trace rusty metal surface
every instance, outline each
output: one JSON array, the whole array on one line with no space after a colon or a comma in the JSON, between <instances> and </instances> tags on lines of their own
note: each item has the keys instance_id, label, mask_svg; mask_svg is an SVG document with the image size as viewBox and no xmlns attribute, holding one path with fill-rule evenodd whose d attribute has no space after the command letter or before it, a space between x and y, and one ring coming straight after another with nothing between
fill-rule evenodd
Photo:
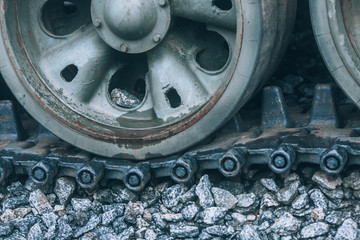
<instances>
[{"instance_id":1,"label":"rusty metal surface","mask_svg":"<svg viewBox=\"0 0 360 240\"><path fill-rule=\"evenodd\" d=\"M335 110L326 112L321 110L315 114L319 108L317 99L321 96L331 102L336 103L332 97L330 85L316 86L312 110L305 113L301 107L289 108L289 114L295 120L292 128L278 127L278 120L274 119L273 128L262 127L260 117L263 113L256 111L243 113L243 124L247 128L236 132L219 131L211 141L197 146L182 154L141 162L130 161L123 159L110 159L92 155L67 144L40 128L37 136L32 136L24 141L0 141L0 181L4 182L12 174L29 174L31 179L38 185L45 185L53 181L55 177L68 176L75 178L80 186L90 191L94 190L99 184L104 185L110 180L121 180L130 189L136 191L142 190L151 178L168 177L179 183L191 182L197 174L209 169L217 169L226 177L232 177L248 171L255 165L268 165L272 171L278 174L284 174L304 163L319 164L324 171L330 174L338 174L346 167L360 164L360 138L358 132L360 128L359 113L347 105L338 108L339 112L343 119L341 128L337 128L335 124L322 126L310 124L314 122L320 122L324 119L334 119ZM269 88L264 90L264 101L274 101L278 103L281 110L286 108L278 88ZM269 90L278 94L268 94ZM269 111L263 107L263 111ZM319 119L313 119L316 115ZM283 115L278 115L282 119Z\"/></svg>"}]
</instances>

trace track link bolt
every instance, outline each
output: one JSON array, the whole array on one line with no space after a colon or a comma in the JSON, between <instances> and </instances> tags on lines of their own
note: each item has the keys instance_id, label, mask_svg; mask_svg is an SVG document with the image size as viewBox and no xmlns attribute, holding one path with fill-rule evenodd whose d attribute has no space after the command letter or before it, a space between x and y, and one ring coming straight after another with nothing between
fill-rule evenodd
<instances>
[{"instance_id":1,"label":"track link bolt","mask_svg":"<svg viewBox=\"0 0 360 240\"><path fill-rule=\"evenodd\" d=\"M90 184L92 182L94 177L92 173L88 171L85 170L81 172L80 175L80 181L84 184Z\"/></svg>"},{"instance_id":2,"label":"track link bolt","mask_svg":"<svg viewBox=\"0 0 360 240\"><path fill-rule=\"evenodd\" d=\"M139 186L141 182L140 177L136 174L130 174L128 181L131 186L133 187L137 187Z\"/></svg>"},{"instance_id":3,"label":"track link bolt","mask_svg":"<svg viewBox=\"0 0 360 240\"><path fill-rule=\"evenodd\" d=\"M273 161L274 166L275 166L280 169L285 168L287 164L287 161L285 157L283 156L279 155L275 157Z\"/></svg>"},{"instance_id":4,"label":"track link bolt","mask_svg":"<svg viewBox=\"0 0 360 240\"><path fill-rule=\"evenodd\" d=\"M320 165L321 169L325 171L326 173L336 175L340 173L342 171L346 164L348 157L347 151L344 147L338 146L336 146L331 149L327 151L321 156Z\"/></svg>"},{"instance_id":5,"label":"track link bolt","mask_svg":"<svg viewBox=\"0 0 360 240\"><path fill-rule=\"evenodd\" d=\"M103 164L98 162L93 161L86 164L84 165L77 171L76 178L77 181L80 186L81 187L85 189L93 189L98 185L96 184L100 181L104 174L104 168Z\"/></svg>"},{"instance_id":6,"label":"track link bolt","mask_svg":"<svg viewBox=\"0 0 360 240\"><path fill-rule=\"evenodd\" d=\"M33 171L33 175L36 180L41 181L45 180L46 178L46 172L41 168L35 168Z\"/></svg>"},{"instance_id":7,"label":"track link bolt","mask_svg":"<svg viewBox=\"0 0 360 240\"><path fill-rule=\"evenodd\" d=\"M125 186L129 189L133 191L141 191L151 179L150 167L148 163L143 163L145 164L139 164L128 170L123 179Z\"/></svg>"},{"instance_id":8,"label":"track link bolt","mask_svg":"<svg viewBox=\"0 0 360 240\"><path fill-rule=\"evenodd\" d=\"M292 165L296 158L296 152L294 148L290 145L284 145L277 150L273 152L271 156L268 164L270 168L273 172L278 174L282 174L286 173L290 171Z\"/></svg>"},{"instance_id":9,"label":"track link bolt","mask_svg":"<svg viewBox=\"0 0 360 240\"><path fill-rule=\"evenodd\" d=\"M193 177L196 172L198 167L196 160L191 156L189 155L185 155L181 157L173 164L171 177L175 182L180 183L187 183L192 181Z\"/></svg>"},{"instance_id":10,"label":"track link bolt","mask_svg":"<svg viewBox=\"0 0 360 240\"><path fill-rule=\"evenodd\" d=\"M57 163L56 161L48 160L43 160L33 165L29 173L30 177L35 184L40 185L42 186L53 182L54 179L57 174Z\"/></svg>"},{"instance_id":11,"label":"track link bolt","mask_svg":"<svg viewBox=\"0 0 360 240\"><path fill-rule=\"evenodd\" d=\"M221 173L226 177L233 177L239 174L246 160L246 156L245 152L241 149L237 148L233 148L224 154L222 158L219 161L218 168Z\"/></svg>"},{"instance_id":12,"label":"track link bolt","mask_svg":"<svg viewBox=\"0 0 360 240\"><path fill-rule=\"evenodd\" d=\"M178 166L177 168L176 166L175 173L178 178L185 178L188 174L186 168L182 166Z\"/></svg>"}]
</instances>

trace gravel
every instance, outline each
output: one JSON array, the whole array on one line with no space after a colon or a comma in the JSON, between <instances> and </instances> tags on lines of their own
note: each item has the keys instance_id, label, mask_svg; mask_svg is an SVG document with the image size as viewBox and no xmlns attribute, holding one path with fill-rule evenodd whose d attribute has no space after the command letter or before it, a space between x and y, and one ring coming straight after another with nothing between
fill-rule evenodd
<instances>
[{"instance_id":1,"label":"gravel","mask_svg":"<svg viewBox=\"0 0 360 240\"><path fill-rule=\"evenodd\" d=\"M275 176L268 170L263 170L257 174L247 175L232 181L226 180L217 173L205 174L191 185L152 182L140 193L131 192L118 183L114 183L107 188L98 189L91 194L87 194L76 186L76 183L68 179L58 179L49 191L31 188L30 191L24 187L25 183L15 182L7 187L0 187L0 192L4 192L3 206L11 199L27 196L28 201L24 201L15 208L8 208L0 213L0 239L135 239L240 239L288 240L297 239L359 239L360 205L354 195L354 185L345 180L355 176L354 171L345 172L334 179L324 175L321 171L316 171L309 177L303 175L301 169L286 176ZM336 198L329 197L329 191L341 191L345 193ZM64 192L68 193L66 199L57 192L60 182ZM240 191L235 191L234 186L242 186Z\"/></svg>"}]
</instances>

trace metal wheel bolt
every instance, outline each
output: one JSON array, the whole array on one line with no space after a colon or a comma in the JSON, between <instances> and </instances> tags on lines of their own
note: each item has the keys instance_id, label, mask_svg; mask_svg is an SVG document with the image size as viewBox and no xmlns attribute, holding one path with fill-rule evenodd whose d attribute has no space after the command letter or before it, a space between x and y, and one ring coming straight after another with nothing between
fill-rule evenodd
<instances>
[{"instance_id":1,"label":"metal wheel bolt","mask_svg":"<svg viewBox=\"0 0 360 240\"><path fill-rule=\"evenodd\" d=\"M274 160L273 161L274 166L278 168L282 168L286 167L286 165L287 161L286 161L285 157L281 156L276 156Z\"/></svg>"},{"instance_id":2,"label":"metal wheel bolt","mask_svg":"<svg viewBox=\"0 0 360 240\"><path fill-rule=\"evenodd\" d=\"M120 51L123 52L128 52L128 46L126 44L122 44L120 47Z\"/></svg>"},{"instance_id":3,"label":"metal wheel bolt","mask_svg":"<svg viewBox=\"0 0 360 240\"><path fill-rule=\"evenodd\" d=\"M80 179L82 183L87 184L91 183L93 179L93 177L92 173L91 173L88 171L83 171L80 175Z\"/></svg>"},{"instance_id":4,"label":"metal wheel bolt","mask_svg":"<svg viewBox=\"0 0 360 240\"><path fill-rule=\"evenodd\" d=\"M134 174L132 174L128 177L128 181L129 183L132 187L136 187L140 185L141 181L138 175Z\"/></svg>"},{"instance_id":5,"label":"metal wheel bolt","mask_svg":"<svg viewBox=\"0 0 360 240\"><path fill-rule=\"evenodd\" d=\"M326 159L326 167L330 169L331 170L335 170L339 167L339 163L338 159L337 159L333 157L330 157Z\"/></svg>"},{"instance_id":6,"label":"metal wheel bolt","mask_svg":"<svg viewBox=\"0 0 360 240\"><path fill-rule=\"evenodd\" d=\"M178 178L185 178L187 175L188 174L186 168L182 166L178 166L177 168L176 166L175 173Z\"/></svg>"},{"instance_id":7,"label":"metal wheel bolt","mask_svg":"<svg viewBox=\"0 0 360 240\"><path fill-rule=\"evenodd\" d=\"M100 19L96 19L94 23L95 28L96 27L100 27L102 22L101 21Z\"/></svg>"},{"instance_id":8,"label":"metal wheel bolt","mask_svg":"<svg viewBox=\"0 0 360 240\"><path fill-rule=\"evenodd\" d=\"M34 178L38 181L42 181L46 179L46 175L47 175L45 171L44 170L40 168L36 168L35 170L34 168L33 174Z\"/></svg>"},{"instance_id":9,"label":"metal wheel bolt","mask_svg":"<svg viewBox=\"0 0 360 240\"><path fill-rule=\"evenodd\" d=\"M164 5L165 7L167 3L166 0L158 0L160 6L164 7Z\"/></svg>"},{"instance_id":10,"label":"metal wheel bolt","mask_svg":"<svg viewBox=\"0 0 360 240\"><path fill-rule=\"evenodd\" d=\"M161 38L161 35L160 34L156 34L155 36L154 34L153 41L156 42L160 42Z\"/></svg>"}]
</instances>

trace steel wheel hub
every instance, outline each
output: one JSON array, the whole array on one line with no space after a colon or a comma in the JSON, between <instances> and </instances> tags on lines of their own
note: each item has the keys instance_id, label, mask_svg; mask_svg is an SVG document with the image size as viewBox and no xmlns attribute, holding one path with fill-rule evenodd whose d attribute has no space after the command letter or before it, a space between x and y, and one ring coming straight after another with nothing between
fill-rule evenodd
<instances>
[{"instance_id":1,"label":"steel wheel hub","mask_svg":"<svg viewBox=\"0 0 360 240\"><path fill-rule=\"evenodd\" d=\"M92 0L91 9L92 20L94 25L101 38L110 46L118 51L130 53L140 53L145 52L155 47L161 41L168 31L170 23L170 8L168 3L164 0L136 0L132 1L126 0L109 0L105 1L97 0Z\"/></svg>"}]
</instances>

